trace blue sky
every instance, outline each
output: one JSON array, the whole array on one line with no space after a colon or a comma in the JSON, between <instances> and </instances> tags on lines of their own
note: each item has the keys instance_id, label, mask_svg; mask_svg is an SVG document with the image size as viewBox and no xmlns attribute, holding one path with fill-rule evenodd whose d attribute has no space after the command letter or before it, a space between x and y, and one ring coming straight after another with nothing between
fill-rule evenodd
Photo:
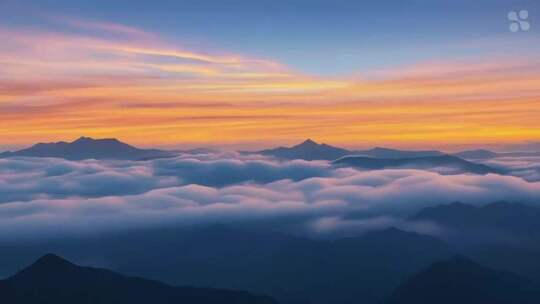
<instances>
[{"instance_id":1,"label":"blue sky","mask_svg":"<svg viewBox=\"0 0 540 304\"><path fill-rule=\"evenodd\" d=\"M0 16L3 24L23 24L27 26L49 26L41 20L43 15L64 15L93 20L111 21L145 29L180 41L188 47L208 49L215 48L232 52L271 58L284 63L303 72L320 75L367 74L371 71L389 66L413 64L420 61L444 59L458 55L465 56L479 56L503 48L508 49L513 42L506 39L523 39L508 31L507 13L511 10L527 9L533 26L524 40L538 35L533 23L539 12L540 2L532 0L428 1L423 0L381 1L324 1L320 0L268 1L223 0L219 1L195 0L118 1L96 0L75 1L69 0L44 0L40 1L2 0ZM487 43L481 47L462 48L467 44L488 40L503 41L500 45L496 43Z\"/></svg>"}]
</instances>

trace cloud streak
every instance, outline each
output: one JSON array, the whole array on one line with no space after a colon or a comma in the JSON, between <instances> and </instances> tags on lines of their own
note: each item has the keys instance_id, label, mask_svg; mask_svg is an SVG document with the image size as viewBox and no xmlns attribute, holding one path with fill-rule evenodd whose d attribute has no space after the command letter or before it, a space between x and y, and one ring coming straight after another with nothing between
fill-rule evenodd
<instances>
[{"instance_id":1,"label":"cloud streak","mask_svg":"<svg viewBox=\"0 0 540 304\"><path fill-rule=\"evenodd\" d=\"M321 140L338 144L361 142L367 145L391 144L398 146L510 143L540 138L540 129L537 122L540 76L538 59L532 58L525 62L521 59L496 56L480 60L439 60L381 72L379 77L331 76L309 75L275 60L242 54L233 54L215 47L211 52L171 40L146 30L106 21L83 20L72 17L48 17L48 22L56 23L54 27L29 28L0 26L0 39L11 42L0 46L0 113L3 118L0 122L5 140L14 145L21 145L40 140L55 141L83 134L98 137L121 137L138 144L185 142L194 144L225 144L253 148L262 136L269 142L286 144L319 134ZM197 104L228 104L228 107L185 107Z\"/></svg>"}]
</instances>

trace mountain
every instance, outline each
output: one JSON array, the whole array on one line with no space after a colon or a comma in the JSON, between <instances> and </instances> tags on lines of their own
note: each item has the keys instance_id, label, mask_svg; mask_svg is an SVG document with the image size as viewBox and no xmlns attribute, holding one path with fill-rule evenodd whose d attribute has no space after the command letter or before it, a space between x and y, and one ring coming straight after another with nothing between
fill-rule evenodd
<instances>
[{"instance_id":1,"label":"mountain","mask_svg":"<svg viewBox=\"0 0 540 304\"><path fill-rule=\"evenodd\" d=\"M363 156L346 156L334 161L335 165L350 166L369 170L392 169L401 168L429 170L430 169L436 169L444 173L463 173L461 172L478 174L499 173L497 170L488 166L467 161L454 156L446 155L441 156L433 156L412 158L390 159L365 157Z\"/></svg>"},{"instance_id":2,"label":"mountain","mask_svg":"<svg viewBox=\"0 0 540 304\"><path fill-rule=\"evenodd\" d=\"M288 159L321 160L334 160L349 155L353 155L366 156L376 158L387 158L391 159L398 158L410 158L434 156L440 156L445 154L438 151L412 151L391 149L378 147L368 150L358 151L354 151L325 144L319 144L312 140L308 139L300 144L290 147L282 147L255 152L254 153L272 156L277 158Z\"/></svg>"},{"instance_id":3,"label":"mountain","mask_svg":"<svg viewBox=\"0 0 540 304\"><path fill-rule=\"evenodd\" d=\"M421 220L434 222L444 227L454 230L462 230L468 234L475 233L484 233L495 234L499 231L508 234L512 233L524 237L537 237L540 241L540 207L517 203L502 202L496 202L479 207L458 202L450 204L424 208L413 217L413 220Z\"/></svg>"},{"instance_id":4,"label":"mountain","mask_svg":"<svg viewBox=\"0 0 540 304\"><path fill-rule=\"evenodd\" d=\"M254 152L254 153L272 156L277 158L288 159L321 160L328 160L333 161L346 156L365 157L383 159L411 159L455 157L460 159L477 160L487 160L499 157L532 157L539 156L540 152L507 152L499 153L484 149L468 150L450 154L435 150L403 150L380 147L376 147L368 150L350 150L325 144L319 144L312 140L308 139L300 144L290 147L282 147Z\"/></svg>"},{"instance_id":5,"label":"mountain","mask_svg":"<svg viewBox=\"0 0 540 304\"><path fill-rule=\"evenodd\" d=\"M395 159L408 158L412 158L429 157L446 155L442 152L433 150L423 151L414 151L400 150L385 148L378 147L368 150L360 151L356 151L354 154L361 156L367 156L377 158Z\"/></svg>"},{"instance_id":6,"label":"mountain","mask_svg":"<svg viewBox=\"0 0 540 304\"><path fill-rule=\"evenodd\" d=\"M244 290L257 294L267 294L284 304L351 304L361 302L365 304L379 303L403 280L434 262L448 258L455 254L445 243L432 237L393 229L372 232L359 236L329 241L290 236L279 233L222 226L179 228L164 228L147 231L128 232L108 237L51 241L33 248L26 244L18 249L13 245L0 247L0 269L12 268L30 259L31 252L55 251L80 261L103 261L121 273L159 280L173 285L206 287Z\"/></svg>"},{"instance_id":7,"label":"mountain","mask_svg":"<svg viewBox=\"0 0 540 304\"><path fill-rule=\"evenodd\" d=\"M453 154L455 156L466 159L481 160L487 160L495 158L506 157L536 157L540 156L540 152L494 152L489 150L481 149L476 150L470 150L458 152Z\"/></svg>"},{"instance_id":8,"label":"mountain","mask_svg":"<svg viewBox=\"0 0 540 304\"><path fill-rule=\"evenodd\" d=\"M490 159L498 157L499 154L488 150L482 149L478 149L476 150L468 150L455 153L452 155L465 159L479 159L483 160L486 159Z\"/></svg>"},{"instance_id":9,"label":"mountain","mask_svg":"<svg viewBox=\"0 0 540 304\"><path fill-rule=\"evenodd\" d=\"M540 156L540 152L503 152L496 155L499 157L536 157Z\"/></svg>"},{"instance_id":10,"label":"mountain","mask_svg":"<svg viewBox=\"0 0 540 304\"><path fill-rule=\"evenodd\" d=\"M268 232L252 231L221 226L184 232L174 231L169 238L162 232L139 239L133 239L129 241L137 244L151 243L156 253L131 252L128 259L125 252L112 259L121 262L120 268L123 272L135 275L150 276L178 285L212 286L221 288L245 290L256 293L267 294L286 304L315 303L324 304L329 303L353 304L362 298L362 303L377 303L399 284L401 280L433 262L450 257L453 253L444 243L432 237L391 229L373 232L361 236L331 241L320 241ZM124 242L123 248L133 248L119 238L118 242ZM156 262L149 265L143 262L149 259Z\"/></svg>"},{"instance_id":11,"label":"mountain","mask_svg":"<svg viewBox=\"0 0 540 304\"><path fill-rule=\"evenodd\" d=\"M353 154L353 152L345 149L332 146L325 144L319 144L308 138L307 140L297 145L290 147L281 147L273 149L258 151L257 154L272 156L277 158L288 159L320 160L334 160L343 156Z\"/></svg>"},{"instance_id":12,"label":"mountain","mask_svg":"<svg viewBox=\"0 0 540 304\"><path fill-rule=\"evenodd\" d=\"M540 303L540 290L536 284L526 278L506 272L493 270L462 257L456 257L448 261L435 263L425 270L413 276L404 282L394 291L387 304L453 304L457 303L470 304L488 303L493 304L517 304Z\"/></svg>"},{"instance_id":13,"label":"mountain","mask_svg":"<svg viewBox=\"0 0 540 304\"><path fill-rule=\"evenodd\" d=\"M412 217L411 221L418 221L429 222L438 226L440 231L439 236L456 248L463 254L471 257L483 264L493 267L507 270L528 276L540 279L540 232L540 207L517 203L497 202L481 206L474 206L457 202L451 204L425 208Z\"/></svg>"},{"instance_id":14,"label":"mountain","mask_svg":"<svg viewBox=\"0 0 540 304\"><path fill-rule=\"evenodd\" d=\"M127 144L115 139L94 139L87 137L82 137L72 142L39 143L29 148L13 152L5 152L0 154L0 158L5 157L14 157L18 156L33 157L53 157L62 158L70 160L95 159L111 159L134 160L147 159L171 156L175 153L172 152L154 149L140 149Z\"/></svg>"},{"instance_id":15,"label":"mountain","mask_svg":"<svg viewBox=\"0 0 540 304\"><path fill-rule=\"evenodd\" d=\"M1 299L7 303L29 304L34 303L50 304L75 303L142 303L157 303L230 304L273 304L278 303L268 297L255 295L245 292L204 288L182 287L173 287L156 281L124 276L105 269L78 266L52 254L47 254L28 267L11 277L0 282Z\"/></svg>"}]
</instances>

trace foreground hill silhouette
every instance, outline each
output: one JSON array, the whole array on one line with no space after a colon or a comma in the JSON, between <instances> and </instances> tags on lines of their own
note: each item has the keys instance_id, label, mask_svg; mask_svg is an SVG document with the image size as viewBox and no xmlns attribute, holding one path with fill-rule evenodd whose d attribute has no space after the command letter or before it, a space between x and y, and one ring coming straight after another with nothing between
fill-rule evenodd
<instances>
[{"instance_id":1,"label":"foreground hill silhouette","mask_svg":"<svg viewBox=\"0 0 540 304\"><path fill-rule=\"evenodd\" d=\"M448 261L435 263L425 270L413 276L400 285L394 292L386 304L459 304L527 304L540 303L540 288L529 279L507 272L492 270L463 257L456 257Z\"/></svg>"},{"instance_id":2,"label":"foreground hill silhouette","mask_svg":"<svg viewBox=\"0 0 540 304\"><path fill-rule=\"evenodd\" d=\"M25 263L15 261L32 252L57 252L77 260L104 260L121 273L155 279L174 285L213 287L237 290L244 290L258 294L268 294L283 304L342 304L365 303L379 303L404 279L434 262L449 258L455 254L442 242L428 236L392 229L371 232L357 237L342 238L334 241L315 240L291 236L278 233L220 226L179 229L161 229L123 233L112 237L83 240L79 238L69 241L48 242L41 247L31 248L27 245L16 251L14 246L5 247L1 259L0 270Z\"/></svg>"},{"instance_id":3,"label":"foreground hill silhouette","mask_svg":"<svg viewBox=\"0 0 540 304\"><path fill-rule=\"evenodd\" d=\"M162 245L153 237L152 244L168 251L167 255L141 252L139 258L122 267L123 272L146 276L161 273L160 279L179 285L214 286L230 289L237 289L270 295L283 304L348 304L358 303L360 298L362 303L378 303L403 279L435 261L447 258L453 254L445 244L431 237L394 229L388 229L369 233L356 237L345 238L333 241L318 241L273 233L253 232L218 226L193 231L180 238L178 232L174 233L176 237L167 237L159 241ZM156 260L158 254L168 262L150 267L143 264L146 259ZM164 249L165 245L176 250Z\"/></svg>"},{"instance_id":4,"label":"foreground hill silhouette","mask_svg":"<svg viewBox=\"0 0 540 304\"><path fill-rule=\"evenodd\" d=\"M175 154L172 152L154 149L140 149L112 138L108 139L95 139L87 137L82 137L72 142L39 143L29 148L13 152L5 152L0 154L0 157L14 157L18 156L33 157L53 157L62 158L70 160L97 159L109 159L132 160L147 159L171 156Z\"/></svg>"},{"instance_id":5,"label":"foreground hill silhouette","mask_svg":"<svg viewBox=\"0 0 540 304\"><path fill-rule=\"evenodd\" d=\"M488 266L507 270L528 276L540 279L540 218L540 208L532 204L513 203L501 201L481 206L475 206L458 202L425 208L412 217L411 220L416 221L430 222L436 224L442 232L438 235L454 246L460 249L462 253Z\"/></svg>"},{"instance_id":6,"label":"foreground hill silhouette","mask_svg":"<svg viewBox=\"0 0 540 304\"><path fill-rule=\"evenodd\" d=\"M30 266L11 277L0 282L0 296L3 303L32 304L36 303L49 304L97 303L108 304L129 303L160 304L165 303L206 304L273 304L278 303L268 297L255 295L245 292L204 288L180 287L174 287L155 281L125 276L103 269L77 266L53 254L47 254Z\"/></svg>"}]
</instances>

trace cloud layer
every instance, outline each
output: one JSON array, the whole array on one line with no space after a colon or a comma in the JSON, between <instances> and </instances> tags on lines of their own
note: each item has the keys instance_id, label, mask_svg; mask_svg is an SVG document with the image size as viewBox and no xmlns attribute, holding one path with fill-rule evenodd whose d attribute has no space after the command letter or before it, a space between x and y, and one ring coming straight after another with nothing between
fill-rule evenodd
<instances>
[{"instance_id":1,"label":"cloud layer","mask_svg":"<svg viewBox=\"0 0 540 304\"><path fill-rule=\"evenodd\" d=\"M516 177L496 175L443 175L433 172L403 169L397 170L362 171L349 168L336 168L325 162L291 161L280 162L259 156L243 156L235 153L219 154L186 155L175 158L141 162L123 161L96 161L92 160L76 162L58 159L36 158L13 158L0 160L0 239L32 238L100 233L126 229L171 225L230 223L265 224L293 232L320 235L339 233L356 233L367 230L405 224L403 218L423 207L457 201L475 204L482 204L503 200L540 204L540 182L532 182Z\"/></svg>"}]
</instances>

